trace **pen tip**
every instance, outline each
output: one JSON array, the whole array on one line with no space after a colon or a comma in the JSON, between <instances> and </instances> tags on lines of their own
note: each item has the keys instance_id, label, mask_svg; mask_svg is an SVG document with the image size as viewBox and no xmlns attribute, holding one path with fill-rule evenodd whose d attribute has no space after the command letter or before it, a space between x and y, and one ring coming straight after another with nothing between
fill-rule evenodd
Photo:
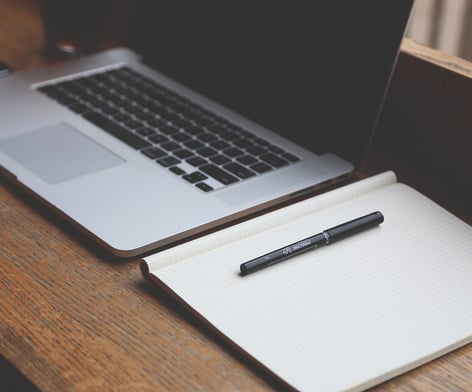
<instances>
[{"instance_id":1,"label":"pen tip","mask_svg":"<svg viewBox=\"0 0 472 392\"><path fill-rule=\"evenodd\" d=\"M376 213L380 220L380 222L381 224L384 220L384 215L379 211L376 212Z\"/></svg>"}]
</instances>

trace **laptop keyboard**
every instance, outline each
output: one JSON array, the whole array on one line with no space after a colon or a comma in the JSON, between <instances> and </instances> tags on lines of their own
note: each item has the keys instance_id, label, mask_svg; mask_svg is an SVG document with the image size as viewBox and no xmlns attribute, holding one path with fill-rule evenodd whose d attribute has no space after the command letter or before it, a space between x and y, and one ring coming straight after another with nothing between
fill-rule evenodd
<instances>
[{"instance_id":1,"label":"laptop keyboard","mask_svg":"<svg viewBox=\"0 0 472 392\"><path fill-rule=\"evenodd\" d=\"M240 181L267 173L301 160L297 156L255 135L248 130L224 118L127 67L122 67L39 87L38 90L81 116L167 169L172 173L204 192L209 192Z\"/></svg>"}]
</instances>

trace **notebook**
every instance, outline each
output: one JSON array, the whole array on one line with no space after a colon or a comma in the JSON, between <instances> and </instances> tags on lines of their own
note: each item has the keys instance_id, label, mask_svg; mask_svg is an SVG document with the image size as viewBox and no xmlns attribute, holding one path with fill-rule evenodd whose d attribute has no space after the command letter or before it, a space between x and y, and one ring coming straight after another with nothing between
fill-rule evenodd
<instances>
[{"instance_id":1,"label":"notebook","mask_svg":"<svg viewBox=\"0 0 472 392\"><path fill-rule=\"evenodd\" d=\"M351 175L364 159L396 59L411 9L411 0L366 0L327 2L215 1L136 1L130 48L118 48L44 67L16 73L0 80L0 167L3 174L37 197L116 256L135 256L173 245L331 185L340 183Z\"/></svg>"},{"instance_id":2,"label":"notebook","mask_svg":"<svg viewBox=\"0 0 472 392\"><path fill-rule=\"evenodd\" d=\"M472 227L468 225L414 189L397 181L394 172L385 172L320 195L147 257L141 262L144 276L170 294L228 341L288 386L301 391L361 391L381 383L472 341ZM384 216L383 223L329 245L306 252L246 276L240 275L240 264L279 248L373 211L380 211Z\"/></svg>"}]
</instances>

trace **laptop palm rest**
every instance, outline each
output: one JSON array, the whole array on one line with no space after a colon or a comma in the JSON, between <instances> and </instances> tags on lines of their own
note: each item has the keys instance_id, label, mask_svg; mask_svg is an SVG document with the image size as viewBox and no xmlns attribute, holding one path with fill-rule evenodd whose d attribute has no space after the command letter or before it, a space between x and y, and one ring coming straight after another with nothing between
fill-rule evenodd
<instances>
[{"instance_id":1,"label":"laptop palm rest","mask_svg":"<svg viewBox=\"0 0 472 392\"><path fill-rule=\"evenodd\" d=\"M65 122L61 122L4 140L0 142L0 149L14 160L46 182L52 185L111 167L126 161L81 133Z\"/></svg>"}]
</instances>

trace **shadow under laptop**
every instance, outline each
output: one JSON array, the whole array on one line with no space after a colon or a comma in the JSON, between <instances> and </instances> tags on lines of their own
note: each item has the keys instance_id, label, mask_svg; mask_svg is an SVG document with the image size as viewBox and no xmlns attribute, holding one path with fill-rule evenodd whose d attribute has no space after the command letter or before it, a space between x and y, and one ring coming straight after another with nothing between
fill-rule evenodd
<instances>
[{"instance_id":1,"label":"shadow under laptop","mask_svg":"<svg viewBox=\"0 0 472 392\"><path fill-rule=\"evenodd\" d=\"M33 212L35 216L22 217L29 226L28 232L22 234L29 236L32 241L37 242L39 247L44 247L44 240L53 237L56 242L61 244L65 251L64 254L71 254L70 249L80 249L80 257L90 257L111 264L118 265L122 262L136 260L136 258L119 258L108 252L65 218L63 217L48 204L17 183L10 181L4 177L0 177L0 185L10 193L26 208ZM48 228L40 228L41 221L46 222L52 226ZM40 236L36 234L39 229L45 234ZM16 209L15 213L23 215L22 212Z\"/></svg>"}]
</instances>

